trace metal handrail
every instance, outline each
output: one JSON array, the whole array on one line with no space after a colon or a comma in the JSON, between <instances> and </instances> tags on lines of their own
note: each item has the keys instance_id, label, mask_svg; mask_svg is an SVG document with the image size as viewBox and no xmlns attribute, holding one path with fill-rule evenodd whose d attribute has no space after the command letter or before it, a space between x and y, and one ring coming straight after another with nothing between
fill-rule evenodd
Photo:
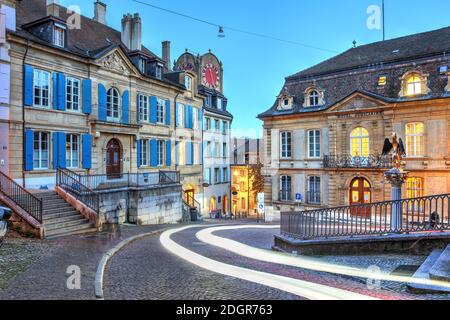
<instances>
[{"instance_id":1,"label":"metal handrail","mask_svg":"<svg viewBox=\"0 0 450 320\"><path fill-rule=\"evenodd\" d=\"M43 205L42 200L38 198L25 189L14 181L12 179L2 172L0 172L0 192L39 222L42 223L42 219Z\"/></svg>"},{"instance_id":2,"label":"metal handrail","mask_svg":"<svg viewBox=\"0 0 450 320\"><path fill-rule=\"evenodd\" d=\"M92 190L86 186L81 182L81 176L72 171L68 169L57 169L56 176L56 185L60 187L69 193L77 199L93 210L98 214L99 210L99 202L100 202L98 193Z\"/></svg>"},{"instance_id":3,"label":"metal handrail","mask_svg":"<svg viewBox=\"0 0 450 320\"><path fill-rule=\"evenodd\" d=\"M358 205L345 206L296 212L281 213L281 232L286 235L302 239L309 239L364 235L380 235L388 233L403 233L450 230L450 194L442 194L415 198L380 202ZM391 214L394 210L401 213L401 223L391 223Z\"/></svg>"}]
</instances>

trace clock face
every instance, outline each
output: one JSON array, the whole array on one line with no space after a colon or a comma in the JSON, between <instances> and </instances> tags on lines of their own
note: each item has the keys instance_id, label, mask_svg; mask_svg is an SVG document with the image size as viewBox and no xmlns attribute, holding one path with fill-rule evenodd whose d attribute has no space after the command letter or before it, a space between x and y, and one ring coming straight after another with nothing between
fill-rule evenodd
<instances>
[{"instance_id":1,"label":"clock face","mask_svg":"<svg viewBox=\"0 0 450 320\"><path fill-rule=\"evenodd\" d=\"M211 64L207 64L203 67L202 72L202 84L207 87L215 89L215 88L219 87L220 78L220 74L218 69L215 65Z\"/></svg>"}]
</instances>

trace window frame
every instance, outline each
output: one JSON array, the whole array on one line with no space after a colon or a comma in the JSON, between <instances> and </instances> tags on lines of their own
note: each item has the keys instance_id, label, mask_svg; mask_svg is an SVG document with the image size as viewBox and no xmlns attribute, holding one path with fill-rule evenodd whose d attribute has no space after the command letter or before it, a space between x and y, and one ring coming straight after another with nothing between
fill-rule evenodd
<instances>
[{"instance_id":1,"label":"window frame","mask_svg":"<svg viewBox=\"0 0 450 320\"><path fill-rule=\"evenodd\" d=\"M185 74L184 80L184 84L185 86L187 91L192 92L193 90L193 77L191 75L187 74Z\"/></svg>"},{"instance_id":2,"label":"window frame","mask_svg":"<svg viewBox=\"0 0 450 320\"><path fill-rule=\"evenodd\" d=\"M281 175L280 178L280 184L279 188L280 194L280 201L292 201L292 177L289 175Z\"/></svg>"},{"instance_id":3,"label":"window frame","mask_svg":"<svg viewBox=\"0 0 450 320\"><path fill-rule=\"evenodd\" d=\"M311 107L316 107L320 105L320 95L318 91L316 90L311 90L308 95L308 106Z\"/></svg>"},{"instance_id":4,"label":"window frame","mask_svg":"<svg viewBox=\"0 0 450 320\"><path fill-rule=\"evenodd\" d=\"M121 97L120 93L118 89L114 87L108 88L107 95L106 111L107 117L107 121L110 122L120 123L121 121ZM117 105L114 105L112 99L116 97L110 94L113 93L117 94ZM113 116L116 111L116 107L117 107L117 117ZM108 116L108 113L112 114L110 115L112 116Z\"/></svg>"},{"instance_id":5,"label":"window frame","mask_svg":"<svg viewBox=\"0 0 450 320\"><path fill-rule=\"evenodd\" d=\"M313 204L321 204L321 192L322 180L320 176L312 175L314 176L308 176L307 181L308 193L308 197L307 199L308 203Z\"/></svg>"},{"instance_id":6,"label":"window frame","mask_svg":"<svg viewBox=\"0 0 450 320\"><path fill-rule=\"evenodd\" d=\"M406 147L405 145L406 153L408 158L423 158L425 155L425 124L422 122L413 122L405 124L405 137ZM414 133L408 133L408 126L414 125ZM417 128L418 124L422 126L422 132L418 133ZM412 154L410 149L411 142L412 142L414 151ZM420 149L421 150L421 154L417 151Z\"/></svg>"},{"instance_id":7,"label":"window frame","mask_svg":"<svg viewBox=\"0 0 450 320\"><path fill-rule=\"evenodd\" d=\"M157 98L156 111L156 123L159 125L165 125L165 100L161 99L162 98Z\"/></svg>"},{"instance_id":8,"label":"window frame","mask_svg":"<svg viewBox=\"0 0 450 320\"><path fill-rule=\"evenodd\" d=\"M158 167L162 167L166 166L165 162L166 154L165 156L166 142L163 140L157 140L157 165Z\"/></svg>"},{"instance_id":9,"label":"window frame","mask_svg":"<svg viewBox=\"0 0 450 320\"><path fill-rule=\"evenodd\" d=\"M280 158L283 159L292 159L292 132L288 131L283 131L281 132L280 133ZM286 147L283 147L285 143ZM285 137L282 135L286 135Z\"/></svg>"},{"instance_id":10,"label":"window frame","mask_svg":"<svg viewBox=\"0 0 450 320\"><path fill-rule=\"evenodd\" d=\"M52 80L51 73L48 71L40 69L33 69L33 107L40 108L50 109L50 102L53 94L57 94L54 92L52 94ZM45 91L45 85L44 81L47 81L47 88ZM46 98L48 104L42 104ZM47 98L42 94L47 91ZM47 78L45 79L41 79L44 74ZM38 89L39 95L37 96L36 94ZM40 102L36 103L37 99Z\"/></svg>"},{"instance_id":11,"label":"window frame","mask_svg":"<svg viewBox=\"0 0 450 320\"><path fill-rule=\"evenodd\" d=\"M139 141L140 145L140 167L150 167L150 143L148 139L143 139Z\"/></svg>"},{"instance_id":12,"label":"window frame","mask_svg":"<svg viewBox=\"0 0 450 320\"><path fill-rule=\"evenodd\" d=\"M309 129L307 133L308 139L307 144L308 142L308 146L307 148L308 152L307 154L309 159L320 159L321 157L321 130L317 129ZM311 142L311 137L313 140L312 145ZM313 136L311 136L311 133L313 133ZM311 149L311 146L313 146L313 149ZM312 153L313 151L313 155L311 155Z\"/></svg>"},{"instance_id":13,"label":"window frame","mask_svg":"<svg viewBox=\"0 0 450 320\"><path fill-rule=\"evenodd\" d=\"M425 188L425 179L421 177L413 176L415 177L408 177L406 181L406 193L407 199L409 199L420 198L424 196Z\"/></svg>"},{"instance_id":14,"label":"window frame","mask_svg":"<svg viewBox=\"0 0 450 320\"><path fill-rule=\"evenodd\" d=\"M360 157L361 158L366 158L370 156L370 131L365 128L361 126L354 128L350 131L350 154L352 158ZM354 155L353 152L353 143L354 139L359 141L359 155ZM364 147L364 140L367 139L367 155L363 155ZM358 130L359 128L360 130L360 134L356 135L352 134ZM367 131L367 135L362 134Z\"/></svg>"},{"instance_id":15,"label":"window frame","mask_svg":"<svg viewBox=\"0 0 450 320\"><path fill-rule=\"evenodd\" d=\"M80 107L82 99L81 94L81 82L78 78L72 77L67 77L66 80L66 110L70 112L77 112L77 113L81 112L81 108ZM77 82L78 93L76 96L74 92L74 88L73 84ZM78 97L77 98L78 101L74 103L74 97ZM74 106L75 103L76 103L77 107L75 111ZM72 85L68 84L72 82Z\"/></svg>"},{"instance_id":16,"label":"window frame","mask_svg":"<svg viewBox=\"0 0 450 320\"><path fill-rule=\"evenodd\" d=\"M139 94L138 99L138 112L139 122L149 122L149 97L146 95Z\"/></svg>"},{"instance_id":17,"label":"window frame","mask_svg":"<svg viewBox=\"0 0 450 320\"><path fill-rule=\"evenodd\" d=\"M60 25L55 24L53 27L53 45L58 47L63 48L65 47L65 38L66 28Z\"/></svg>"},{"instance_id":18,"label":"window frame","mask_svg":"<svg viewBox=\"0 0 450 320\"><path fill-rule=\"evenodd\" d=\"M35 131L33 137L33 170L49 170L50 168L50 133L46 131ZM42 146L44 142L42 138L44 133L46 136L46 150L43 149ZM47 158L45 163L47 164L44 166L42 165L44 162L42 155L43 155L44 151L46 151ZM36 141L39 145L38 149L34 148L36 147ZM36 135L38 135L38 140L36 140ZM38 156L36 158L36 151L37 149L37 154ZM36 167L36 160L38 164Z\"/></svg>"},{"instance_id":19,"label":"window frame","mask_svg":"<svg viewBox=\"0 0 450 320\"><path fill-rule=\"evenodd\" d=\"M68 133L67 135L66 133L66 167L69 169L76 169L80 168L80 136L77 134ZM76 145L77 149L75 151L73 148L74 142L73 137L76 137ZM73 155L76 154L76 163L74 166L74 159Z\"/></svg>"}]
</instances>

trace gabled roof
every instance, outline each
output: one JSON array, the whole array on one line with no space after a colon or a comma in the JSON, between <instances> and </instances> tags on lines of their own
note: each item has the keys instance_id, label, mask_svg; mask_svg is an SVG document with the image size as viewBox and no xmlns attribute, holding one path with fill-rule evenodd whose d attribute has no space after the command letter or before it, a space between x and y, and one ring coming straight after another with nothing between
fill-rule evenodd
<instances>
[{"instance_id":1,"label":"gabled roof","mask_svg":"<svg viewBox=\"0 0 450 320\"><path fill-rule=\"evenodd\" d=\"M428 56L432 56L444 53L450 54L450 27L440 29L398 38L369 44L350 49L343 53L322 62L314 66L290 76L286 80L291 80L311 77L343 71L354 68L365 67L373 65L385 64L398 61Z\"/></svg>"}]
</instances>

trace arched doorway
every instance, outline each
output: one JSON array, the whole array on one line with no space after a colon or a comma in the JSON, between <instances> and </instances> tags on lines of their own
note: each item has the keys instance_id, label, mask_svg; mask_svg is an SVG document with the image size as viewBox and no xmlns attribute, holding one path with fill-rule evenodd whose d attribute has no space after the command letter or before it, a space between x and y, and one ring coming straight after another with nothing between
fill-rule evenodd
<instances>
[{"instance_id":1,"label":"arched doorway","mask_svg":"<svg viewBox=\"0 0 450 320\"><path fill-rule=\"evenodd\" d=\"M185 188L184 194L185 200L185 202L191 207L195 207L195 190L193 186L189 185Z\"/></svg>"},{"instance_id":2,"label":"arched doorway","mask_svg":"<svg viewBox=\"0 0 450 320\"><path fill-rule=\"evenodd\" d=\"M371 190L371 186L369 182L365 178L359 177L351 181L350 188L350 205L359 205L371 203L372 197ZM370 215L370 208L365 208L357 207L352 210L352 214L361 216L366 217Z\"/></svg>"},{"instance_id":3,"label":"arched doorway","mask_svg":"<svg viewBox=\"0 0 450 320\"><path fill-rule=\"evenodd\" d=\"M111 139L108 143L106 149L106 173L108 179L117 179L122 177L122 150L121 145L117 139Z\"/></svg>"},{"instance_id":4,"label":"arched doorway","mask_svg":"<svg viewBox=\"0 0 450 320\"><path fill-rule=\"evenodd\" d=\"M209 206L210 212L216 211L217 207L216 206L216 199L215 197L211 197L210 199L210 203Z\"/></svg>"},{"instance_id":5,"label":"arched doorway","mask_svg":"<svg viewBox=\"0 0 450 320\"><path fill-rule=\"evenodd\" d=\"M225 195L223 197L223 201L222 199L223 203L222 204L223 214L227 214L228 212L228 197L229 196Z\"/></svg>"}]
</instances>

